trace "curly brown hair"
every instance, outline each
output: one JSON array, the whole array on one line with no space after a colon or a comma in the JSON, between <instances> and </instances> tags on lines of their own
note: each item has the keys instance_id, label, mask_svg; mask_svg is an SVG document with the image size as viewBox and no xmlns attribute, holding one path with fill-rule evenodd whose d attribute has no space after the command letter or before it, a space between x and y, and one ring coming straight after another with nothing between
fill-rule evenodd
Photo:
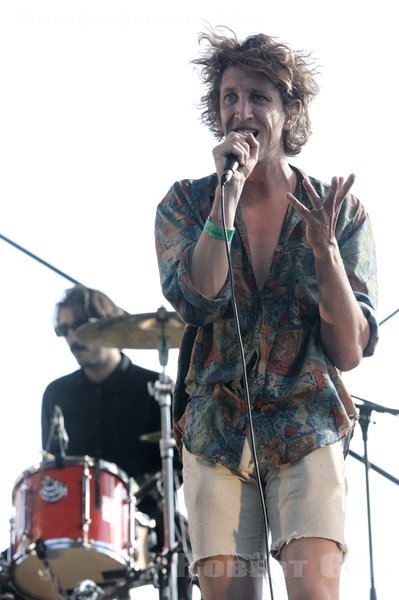
<instances>
[{"instance_id":1,"label":"curly brown hair","mask_svg":"<svg viewBox=\"0 0 399 600\"><path fill-rule=\"evenodd\" d=\"M201 120L219 141L223 138L220 121L220 87L223 74L227 67L233 66L248 71L262 74L272 81L280 92L285 112L289 117L292 100L299 99L301 103L301 110L298 118L291 129L283 133L284 150L287 156L295 156L299 153L311 134L311 124L308 110L311 102L320 90L315 78L316 71L312 66L314 62L310 54L302 51L295 51L275 38L261 33L249 36L243 41L238 40L236 34L227 27L217 27L216 29L208 28L208 32L202 32L198 39L199 44L207 41L208 47L199 58L192 60L191 63L200 67L200 79L206 85L207 91L201 98L199 107L203 109ZM215 30L228 30L230 37Z\"/></svg>"}]
</instances>

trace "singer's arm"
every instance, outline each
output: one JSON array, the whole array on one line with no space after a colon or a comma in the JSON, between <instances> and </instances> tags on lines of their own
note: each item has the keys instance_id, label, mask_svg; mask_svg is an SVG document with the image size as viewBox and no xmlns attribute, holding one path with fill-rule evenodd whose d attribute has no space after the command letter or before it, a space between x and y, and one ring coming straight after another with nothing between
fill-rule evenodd
<instances>
[{"instance_id":1,"label":"singer's arm","mask_svg":"<svg viewBox=\"0 0 399 600\"><path fill-rule=\"evenodd\" d=\"M228 271L228 266L225 241L210 237L204 230L201 235L193 251L191 263L191 276L193 284L200 293L209 298L215 298L223 288L226 282ZM234 220L236 208L238 200L234 200L240 193L237 184L231 183L224 193L226 228L230 230L234 229ZM213 224L222 227L223 223L220 200L221 194L219 185L216 191L215 198L209 218Z\"/></svg>"},{"instance_id":2,"label":"singer's arm","mask_svg":"<svg viewBox=\"0 0 399 600\"><path fill-rule=\"evenodd\" d=\"M348 239L345 246L345 239L348 235L339 234L342 246L341 250L337 237L337 225L341 211L346 211L345 199L354 181L354 176L350 175L345 182L340 178L333 178L331 184L324 197L319 197L309 180L305 179L303 183L312 204L311 210L302 205L291 193L288 197L292 205L302 216L306 224L306 237L313 252L319 297L320 331L321 339L326 352L333 363L339 370L346 371L352 369L360 363L370 339L370 326L350 283L355 284L356 276L356 261L364 261L371 260L370 254L362 241L361 229L366 229L367 218L363 217L363 227L359 227ZM347 269L340 251L346 255ZM363 239L371 239L371 232ZM353 207L357 203L353 197ZM349 215L346 221L351 222ZM372 272L371 266L368 270Z\"/></svg>"},{"instance_id":3,"label":"singer's arm","mask_svg":"<svg viewBox=\"0 0 399 600\"><path fill-rule=\"evenodd\" d=\"M243 132L232 131L221 144L217 145L213 150L213 155L215 162L219 183L223 180L226 169L231 166L231 157L236 156L239 167L235 164L233 168L235 174L223 188L224 197L225 219L226 229L233 230L235 215L245 181L250 175L258 160L259 144L251 132ZM215 298L225 285L228 272L228 266L225 242L211 237L203 231L196 245L192 256L191 273L193 284L200 293L209 298ZM215 194L215 199L209 216L210 222L219 227L223 226L220 185L218 185Z\"/></svg>"},{"instance_id":4,"label":"singer's arm","mask_svg":"<svg viewBox=\"0 0 399 600\"><path fill-rule=\"evenodd\" d=\"M330 359L337 368L343 371L351 370L359 364L363 356L363 352L369 342L370 334L369 324L358 303L349 282L342 260L337 243L335 243L323 253L315 255L315 264L319 293L320 331L323 345Z\"/></svg>"}]
</instances>

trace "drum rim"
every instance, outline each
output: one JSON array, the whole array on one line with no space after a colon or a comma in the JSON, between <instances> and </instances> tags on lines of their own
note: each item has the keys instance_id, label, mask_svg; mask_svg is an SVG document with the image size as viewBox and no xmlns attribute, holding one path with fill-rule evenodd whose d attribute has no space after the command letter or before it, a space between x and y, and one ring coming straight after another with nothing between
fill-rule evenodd
<instances>
[{"instance_id":1,"label":"drum rim","mask_svg":"<svg viewBox=\"0 0 399 600\"><path fill-rule=\"evenodd\" d=\"M116 476L128 487L134 480L122 469L115 463L101 459L96 459L90 456L73 456L67 455L62 458L63 465L58 467L56 459L52 460L45 459L39 463L34 464L22 471L18 476L13 486L12 497L14 499L17 487L27 478L40 472L44 472L50 469L56 469L61 471L63 467L78 466L87 466L90 468L94 468L97 463L100 470L106 471Z\"/></svg>"},{"instance_id":2,"label":"drum rim","mask_svg":"<svg viewBox=\"0 0 399 600\"><path fill-rule=\"evenodd\" d=\"M54 551L73 549L81 549L88 552L94 552L97 554L103 554L128 568L131 566L132 561L127 548L125 552L106 542L99 540L91 540L87 543L84 543L82 538L75 538L64 537L60 538L50 538L45 541L46 547L49 552ZM12 558L12 568L18 566L27 558L35 556L40 560L34 547L26 551L15 554ZM47 559L52 560L51 555ZM101 552L98 550L104 550Z\"/></svg>"}]
</instances>

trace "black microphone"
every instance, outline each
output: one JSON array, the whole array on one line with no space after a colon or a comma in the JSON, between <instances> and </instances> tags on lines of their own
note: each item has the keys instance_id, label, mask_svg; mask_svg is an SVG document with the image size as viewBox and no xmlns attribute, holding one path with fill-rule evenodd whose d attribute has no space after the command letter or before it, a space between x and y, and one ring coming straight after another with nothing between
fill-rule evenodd
<instances>
[{"instance_id":1,"label":"black microphone","mask_svg":"<svg viewBox=\"0 0 399 600\"><path fill-rule=\"evenodd\" d=\"M230 154L227 158L226 163L221 179L220 184L223 188L231 179L233 175L238 168L239 167L239 163L237 158L234 154Z\"/></svg>"},{"instance_id":2,"label":"black microphone","mask_svg":"<svg viewBox=\"0 0 399 600\"><path fill-rule=\"evenodd\" d=\"M54 405L54 419L55 431L59 433L57 438L60 449L62 455L67 451L69 443L69 438L65 426L64 422L64 418L62 410L58 405Z\"/></svg>"}]
</instances>

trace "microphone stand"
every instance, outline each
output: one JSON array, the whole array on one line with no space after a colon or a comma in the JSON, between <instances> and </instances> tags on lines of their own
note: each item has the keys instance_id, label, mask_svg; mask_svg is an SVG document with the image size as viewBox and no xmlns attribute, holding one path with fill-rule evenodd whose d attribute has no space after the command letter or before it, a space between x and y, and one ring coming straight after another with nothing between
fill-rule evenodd
<instances>
[{"instance_id":1,"label":"microphone stand","mask_svg":"<svg viewBox=\"0 0 399 600\"><path fill-rule=\"evenodd\" d=\"M399 410L387 408L360 398L353 396L364 403L360 405L356 405L359 410L359 423L362 430L363 443L364 447L365 482L366 486L367 515L368 527L369 558L370 570L370 600L377 600L377 594L375 584L374 571L373 548L372 534L371 515L370 488L369 481L369 472L370 464L368 458L368 429L370 421L371 413L374 410L380 412L387 412L395 415L399 415Z\"/></svg>"},{"instance_id":2,"label":"microphone stand","mask_svg":"<svg viewBox=\"0 0 399 600\"><path fill-rule=\"evenodd\" d=\"M159 443L162 462L162 479L164 487L163 509L164 517L164 550L161 558L164 562L161 574L161 587L160 596L161 600L178 600L177 589L177 567L174 500L173 461L175 442L171 433L171 401L173 390L173 383L169 377L165 375L165 367L168 361L169 340L165 333L165 326L168 319L165 307L160 307L157 312L157 320L160 325L161 334L158 338L159 361L162 367L162 372L156 382L148 385L149 392L159 403L161 411L161 438ZM166 587L162 584L166 574L168 583Z\"/></svg>"},{"instance_id":3,"label":"microphone stand","mask_svg":"<svg viewBox=\"0 0 399 600\"><path fill-rule=\"evenodd\" d=\"M65 459L69 444L69 440L66 431L64 423L64 419L62 409L57 405L55 405L54 410L54 420L58 435L58 441L60 452L59 456L63 465L63 459ZM58 451L56 456L58 456Z\"/></svg>"},{"instance_id":4,"label":"microphone stand","mask_svg":"<svg viewBox=\"0 0 399 600\"><path fill-rule=\"evenodd\" d=\"M370 492L369 479L369 466L367 446L368 435L367 435L372 409L363 404L360 408L359 424L360 424L362 430L364 450L365 479L366 489L367 512L368 530L369 554L370 582L370 600L377 600L377 595L375 586L374 575L373 548L372 536L371 517Z\"/></svg>"},{"instance_id":5,"label":"microphone stand","mask_svg":"<svg viewBox=\"0 0 399 600\"><path fill-rule=\"evenodd\" d=\"M49 460L50 457L55 459L56 467L62 467L66 456L66 452L68 445L68 439L63 422L63 416L61 408L57 405L55 405L53 415L51 421L50 428L43 454L45 460L41 462L38 470L39 476L36 487L33 492L30 510L28 512L24 530L25 528L24 535L30 535L29 527L31 526L31 519L40 488L45 475L45 462ZM55 437L56 433L59 449L55 454L50 453L52 441Z\"/></svg>"},{"instance_id":6,"label":"microphone stand","mask_svg":"<svg viewBox=\"0 0 399 600\"><path fill-rule=\"evenodd\" d=\"M43 563L45 576L51 579L59 599L64 598L58 579L48 561L46 543L42 538L33 539L32 516L45 474L45 462L48 461L50 456L54 456L56 466L63 467L69 440L65 429L62 410L56 404L51 421L50 428L43 454L45 460L41 462L38 471L38 480L32 491L25 482L23 485L23 505L25 505L25 513L23 527L22 539L29 539L31 543L30 548L34 548L38 559ZM59 452L53 455L49 452L51 445L56 433L59 447ZM27 496L31 492L31 499L28 504ZM11 555L12 538L10 541L10 557Z\"/></svg>"}]
</instances>

